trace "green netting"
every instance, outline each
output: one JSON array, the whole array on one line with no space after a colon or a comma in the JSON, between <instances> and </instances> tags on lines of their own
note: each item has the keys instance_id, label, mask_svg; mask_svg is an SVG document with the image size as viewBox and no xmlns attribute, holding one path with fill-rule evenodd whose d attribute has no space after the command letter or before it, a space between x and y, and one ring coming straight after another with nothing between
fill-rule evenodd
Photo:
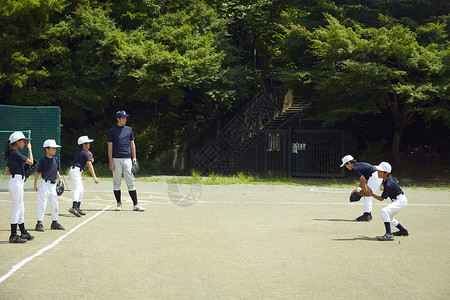
<instances>
[{"instance_id":1,"label":"green netting","mask_svg":"<svg viewBox=\"0 0 450 300\"><path fill-rule=\"evenodd\" d=\"M8 140L11 133L17 131L22 131L25 136L32 138L31 142L34 159L38 161L45 156L45 152L43 149L43 142L47 139L54 139L60 145L61 111L59 106L22 106L0 105L0 144L1 152L3 152L6 141ZM0 164L1 172L3 175L6 165L6 161L3 161L3 155L1 155ZM60 150L58 147L56 155L60 159ZM29 152L25 149L21 152L27 156Z\"/></svg>"}]
</instances>

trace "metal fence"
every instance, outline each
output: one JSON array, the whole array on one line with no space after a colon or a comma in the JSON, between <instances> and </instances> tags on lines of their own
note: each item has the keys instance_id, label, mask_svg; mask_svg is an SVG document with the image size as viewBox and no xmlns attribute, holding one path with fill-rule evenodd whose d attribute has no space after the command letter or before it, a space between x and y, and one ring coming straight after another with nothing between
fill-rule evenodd
<instances>
[{"instance_id":1,"label":"metal fence","mask_svg":"<svg viewBox=\"0 0 450 300\"><path fill-rule=\"evenodd\" d=\"M32 138L31 143L33 147L33 153L34 159L38 161L46 154L42 147L43 143L46 139L55 139L58 144L60 143L61 119L60 115L61 111L60 107L54 106L22 106L0 105L0 143L2 150L11 133L15 131L21 131L27 136ZM0 169L4 170L6 163L2 158L0 161ZM57 148L56 156L59 158L60 154L60 148ZM22 152L24 155L28 156L28 152L25 148Z\"/></svg>"},{"instance_id":2,"label":"metal fence","mask_svg":"<svg viewBox=\"0 0 450 300\"><path fill-rule=\"evenodd\" d=\"M233 159L231 163L231 168L234 172L239 171L254 173L270 173L291 176L337 177L344 177L344 170L340 167L340 161L344 153L344 132L332 130L275 130L255 132L252 135L252 146Z\"/></svg>"}]
</instances>

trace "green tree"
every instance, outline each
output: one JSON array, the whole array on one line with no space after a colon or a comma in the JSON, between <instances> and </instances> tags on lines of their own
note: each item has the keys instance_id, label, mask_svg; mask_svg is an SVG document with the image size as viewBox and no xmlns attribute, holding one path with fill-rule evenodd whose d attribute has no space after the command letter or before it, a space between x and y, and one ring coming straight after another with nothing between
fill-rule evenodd
<instances>
[{"instance_id":1,"label":"green tree","mask_svg":"<svg viewBox=\"0 0 450 300\"><path fill-rule=\"evenodd\" d=\"M311 33L299 31L294 25L292 34L309 45L309 49L316 59L311 69L305 70L294 64L293 70L297 76L298 83L308 84L314 88L318 96L325 100L327 107L324 114L318 117L330 123L357 114L377 114L388 111L392 116L395 124L391 149L394 160L398 160L402 133L404 129L415 121L417 117L422 116L426 119L442 118L450 126L449 103L449 83L450 73L448 61L450 52L444 23L429 23L419 27L414 31L398 23L385 23L385 26L378 28L364 28L358 25L346 26L333 17L327 14L328 25L317 29ZM350 107L342 107L342 103L335 100L338 94L345 95ZM389 20L381 16L381 20ZM389 18L391 22L396 20Z\"/></svg>"}]
</instances>

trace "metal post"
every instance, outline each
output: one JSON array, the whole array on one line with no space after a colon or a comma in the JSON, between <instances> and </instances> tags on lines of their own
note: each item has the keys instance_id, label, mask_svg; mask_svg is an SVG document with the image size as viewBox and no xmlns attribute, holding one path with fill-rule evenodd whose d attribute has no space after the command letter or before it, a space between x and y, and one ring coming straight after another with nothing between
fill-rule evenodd
<instances>
[{"instance_id":1,"label":"metal post","mask_svg":"<svg viewBox=\"0 0 450 300\"><path fill-rule=\"evenodd\" d=\"M287 173L288 177L292 177L292 136L293 128L291 127L288 128L287 148Z\"/></svg>"}]
</instances>

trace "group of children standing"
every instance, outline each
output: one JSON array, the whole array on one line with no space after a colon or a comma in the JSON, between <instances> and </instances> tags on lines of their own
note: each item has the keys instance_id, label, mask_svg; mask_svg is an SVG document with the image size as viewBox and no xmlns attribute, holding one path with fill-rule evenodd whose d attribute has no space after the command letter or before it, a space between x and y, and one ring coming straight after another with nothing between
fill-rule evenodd
<instances>
[{"instance_id":1,"label":"group of children standing","mask_svg":"<svg viewBox=\"0 0 450 300\"><path fill-rule=\"evenodd\" d=\"M22 132L14 132L10 136L5 145L4 158L7 162L6 170L6 174L10 175L9 188L12 200L11 227L10 243L24 243L35 238L25 229L24 218L24 204L23 200L24 190L24 183L26 179L24 164L33 165L34 162L30 138L26 138ZM53 139L47 139L43 145L45 155L40 161L35 175L34 184L34 191L38 191L36 231L46 231L42 223L45 213L47 200L50 200L51 214L52 222L50 228L56 230L65 230L64 226L58 223L58 203L56 187L57 182L61 181L58 158L55 156L57 148L60 148ZM93 167L94 158L90 150L90 143L94 141L86 136L83 136L78 139L79 148L75 155L74 161L69 172L74 187L73 200L73 205L69 212L78 217L85 214L80 207L84 190L81 178L81 175L87 165L91 173L95 183L99 183ZM25 149L25 145L28 150L28 158L18 151ZM21 235L17 235L17 227L19 227ZM42 179L38 187L38 181L40 175Z\"/></svg>"}]
</instances>

